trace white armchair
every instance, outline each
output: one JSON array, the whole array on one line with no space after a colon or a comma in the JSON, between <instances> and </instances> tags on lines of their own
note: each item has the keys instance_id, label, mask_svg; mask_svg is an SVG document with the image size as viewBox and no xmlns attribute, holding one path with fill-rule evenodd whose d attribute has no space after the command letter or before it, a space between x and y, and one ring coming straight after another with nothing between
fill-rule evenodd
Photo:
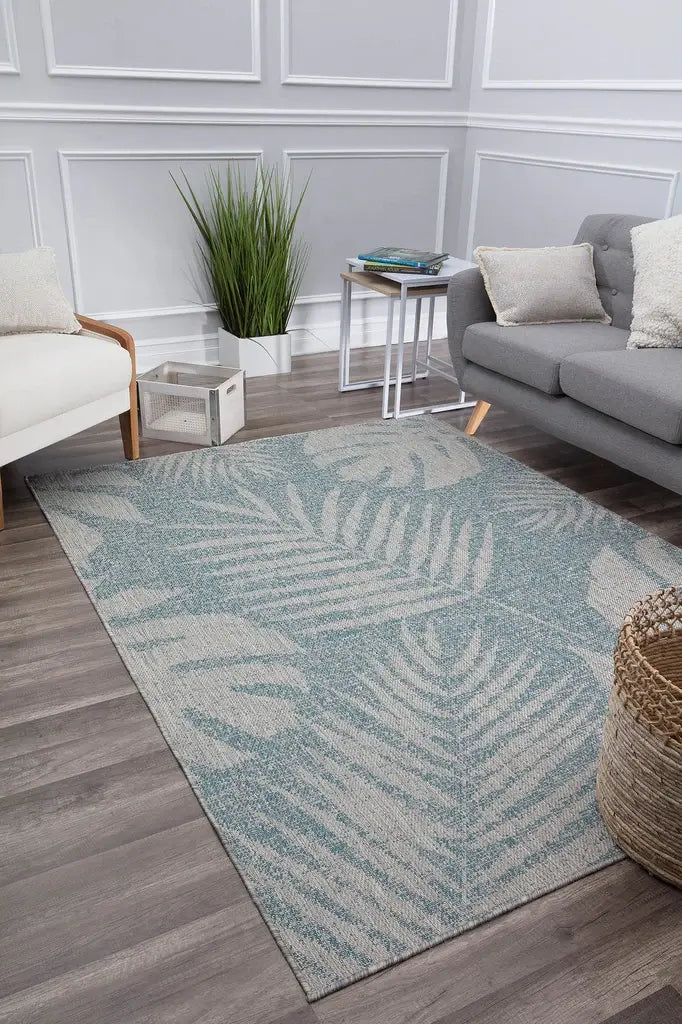
<instances>
[{"instance_id":1,"label":"white armchair","mask_svg":"<svg viewBox=\"0 0 682 1024\"><path fill-rule=\"evenodd\" d=\"M76 334L36 334L0 335L0 467L112 417L118 413L125 457L132 460L139 458L139 451L134 340L124 329L78 315L83 330ZM0 479L0 530L4 527L2 487Z\"/></svg>"}]
</instances>

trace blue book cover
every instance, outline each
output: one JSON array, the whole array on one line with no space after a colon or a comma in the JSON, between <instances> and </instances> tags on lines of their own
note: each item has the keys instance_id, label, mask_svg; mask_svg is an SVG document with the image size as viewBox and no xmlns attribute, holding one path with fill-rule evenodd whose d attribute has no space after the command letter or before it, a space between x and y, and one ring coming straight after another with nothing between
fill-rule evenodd
<instances>
[{"instance_id":1,"label":"blue book cover","mask_svg":"<svg viewBox=\"0 0 682 1024\"><path fill-rule=\"evenodd\" d=\"M420 268L426 268L445 259L449 254L392 247L380 247L370 252L358 254L358 259L373 263L400 264Z\"/></svg>"}]
</instances>

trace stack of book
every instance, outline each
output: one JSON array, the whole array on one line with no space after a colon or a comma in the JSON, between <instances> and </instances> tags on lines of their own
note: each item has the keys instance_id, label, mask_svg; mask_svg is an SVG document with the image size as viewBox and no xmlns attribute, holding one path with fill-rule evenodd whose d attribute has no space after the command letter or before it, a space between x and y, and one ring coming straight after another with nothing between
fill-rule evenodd
<instances>
[{"instance_id":1,"label":"stack of book","mask_svg":"<svg viewBox=\"0 0 682 1024\"><path fill-rule=\"evenodd\" d=\"M438 274L444 262L448 257L448 253L438 253L390 247L381 247L368 252L359 254L358 259L364 263L363 270L378 273L432 275Z\"/></svg>"}]
</instances>

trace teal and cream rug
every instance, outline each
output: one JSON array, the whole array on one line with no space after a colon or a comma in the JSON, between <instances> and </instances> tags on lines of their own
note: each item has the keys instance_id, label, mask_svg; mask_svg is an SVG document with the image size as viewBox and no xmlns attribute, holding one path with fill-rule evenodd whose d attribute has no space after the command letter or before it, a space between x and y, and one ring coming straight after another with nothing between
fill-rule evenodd
<instances>
[{"instance_id":1,"label":"teal and cream rug","mask_svg":"<svg viewBox=\"0 0 682 1024\"><path fill-rule=\"evenodd\" d=\"M621 617L638 596L682 579L682 552L430 417L286 436L32 480L32 487L121 655L309 999L315 999L620 858L601 824L594 798L595 763L611 677L611 654Z\"/></svg>"}]
</instances>

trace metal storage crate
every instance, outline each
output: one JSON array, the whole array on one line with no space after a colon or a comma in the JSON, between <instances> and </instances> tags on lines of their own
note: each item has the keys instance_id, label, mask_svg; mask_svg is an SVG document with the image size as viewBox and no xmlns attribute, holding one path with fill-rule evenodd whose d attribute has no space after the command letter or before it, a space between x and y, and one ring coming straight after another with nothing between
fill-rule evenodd
<instances>
[{"instance_id":1,"label":"metal storage crate","mask_svg":"<svg viewBox=\"0 0 682 1024\"><path fill-rule=\"evenodd\" d=\"M234 368L169 361L137 377L143 436L200 445L221 445L244 426L244 371Z\"/></svg>"}]
</instances>

